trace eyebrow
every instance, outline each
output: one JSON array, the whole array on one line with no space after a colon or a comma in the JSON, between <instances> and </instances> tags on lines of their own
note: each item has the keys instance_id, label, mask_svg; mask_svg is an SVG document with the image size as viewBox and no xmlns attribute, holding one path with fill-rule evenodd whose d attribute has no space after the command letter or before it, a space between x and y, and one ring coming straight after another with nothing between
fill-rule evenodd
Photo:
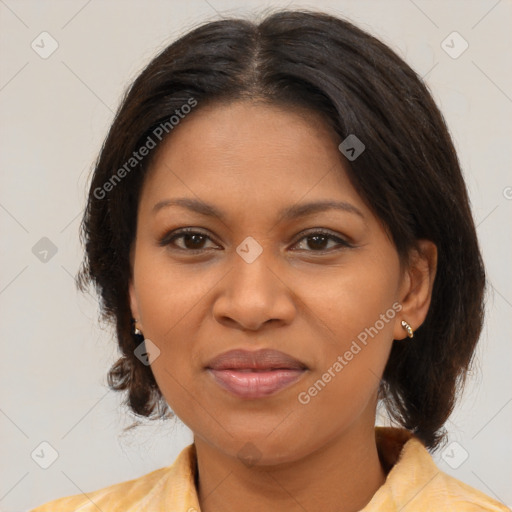
<instances>
[{"instance_id":1,"label":"eyebrow","mask_svg":"<svg viewBox=\"0 0 512 512\"><path fill-rule=\"evenodd\" d=\"M314 214L330 210L337 210L358 215L365 221L365 216L358 208L351 204L343 201L324 200L313 202L293 205L285 208L279 213L278 222L288 221L305 216ZM175 198L162 200L155 204L152 210L154 214L167 207L178 206L206 216L219 218L222 222L226 220L226 214L215 206L193 198Z\"/></svg>"}]
</instances>

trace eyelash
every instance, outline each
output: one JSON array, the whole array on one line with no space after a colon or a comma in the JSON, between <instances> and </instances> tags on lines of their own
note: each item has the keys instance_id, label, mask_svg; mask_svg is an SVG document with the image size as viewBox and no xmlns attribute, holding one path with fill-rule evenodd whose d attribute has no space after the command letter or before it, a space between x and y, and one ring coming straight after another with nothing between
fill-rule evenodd
<instances>
[{"instance_id":1,"label":"eyelash","mask_svg":"<svg viewBox=\"0 0 512 512\"><path fill-rule=\"evenodd\" d=\"M353 248L354 246L343 239L334 235L330 232L320 228L318 229L311 230L302 235L294 244L295 245L305 239L312 237L316 235L320 235L324 237L337 242L338 247L328 249L316 250L304 250L308 252L323 254L328 253L341 248ZM195 228L184 228L174 232L167 233L159 240L158 245L161 246L169 246L176 240L186 235L199 235L214 242L206 233L199 231ZM210 249L188 249L175 246L171 248L178 250L194 254L199 254L209 250Z\"/></svg>"}]
</instances>

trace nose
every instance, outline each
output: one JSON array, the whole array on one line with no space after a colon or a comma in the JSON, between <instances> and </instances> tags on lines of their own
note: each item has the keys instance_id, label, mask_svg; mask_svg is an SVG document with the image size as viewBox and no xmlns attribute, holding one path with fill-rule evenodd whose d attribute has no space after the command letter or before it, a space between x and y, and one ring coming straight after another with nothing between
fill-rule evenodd
<instances>
[{"instance_id":1,"label":"nose","mask_svg":"<svg viewBox=\"0 0 512 512\"><path fill-rule=\"evenodd\" d=\"M296 313L296 309L293 299L293 292L284 281L270 259L264 256L265 250L254 262L248 263L236 254L234 258L234 266L220 282L213 308L213 315L218 322L230 327L234 327L242 330L256 331L262 329L265 324L286 325L291 323Z\"/></svg>"}]
</instances>

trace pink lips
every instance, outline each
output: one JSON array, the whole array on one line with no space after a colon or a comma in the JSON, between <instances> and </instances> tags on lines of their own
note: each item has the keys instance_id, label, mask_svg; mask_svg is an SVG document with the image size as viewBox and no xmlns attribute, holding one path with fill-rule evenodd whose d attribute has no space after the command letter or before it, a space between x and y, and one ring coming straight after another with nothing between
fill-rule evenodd
<instances>
[{"instance_id":1,"label":"pink lips","mask_svg":"<svg viewBox=\"0 0 512 512\"><path fill-rule=\"evenodd\" d=\"M256 351L234 350L226 352L215 358L207 364L206 368L220 386L241 398L259 398L271 395L289 386L299 380L308 368L296 359L279 351L266 349Z\"/></svg>"}]
</instances>

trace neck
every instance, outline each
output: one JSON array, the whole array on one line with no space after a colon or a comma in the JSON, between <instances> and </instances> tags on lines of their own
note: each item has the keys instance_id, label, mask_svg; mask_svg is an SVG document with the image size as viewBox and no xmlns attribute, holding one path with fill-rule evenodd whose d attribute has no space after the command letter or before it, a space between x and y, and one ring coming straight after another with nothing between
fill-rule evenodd
<instances>
[{"instance_id":1,"label":"neck","mask_svg":"<svg viewBox=\"0 0 512 512\"><path fill-rule=\"evenodd\" d=\"M247 512L260 512L277 509L289 512L313 510L344 512L356 512L365 506L385 480L386 475L379 458L373 426L363 430L355 427L334 438L315 451L300 459L273 465L244 465L238 458L228 455L200 439L195 439L198 467L198 496L202 512L218 512L228 510L243 510Z\"/></svg>"}]
</instances>

